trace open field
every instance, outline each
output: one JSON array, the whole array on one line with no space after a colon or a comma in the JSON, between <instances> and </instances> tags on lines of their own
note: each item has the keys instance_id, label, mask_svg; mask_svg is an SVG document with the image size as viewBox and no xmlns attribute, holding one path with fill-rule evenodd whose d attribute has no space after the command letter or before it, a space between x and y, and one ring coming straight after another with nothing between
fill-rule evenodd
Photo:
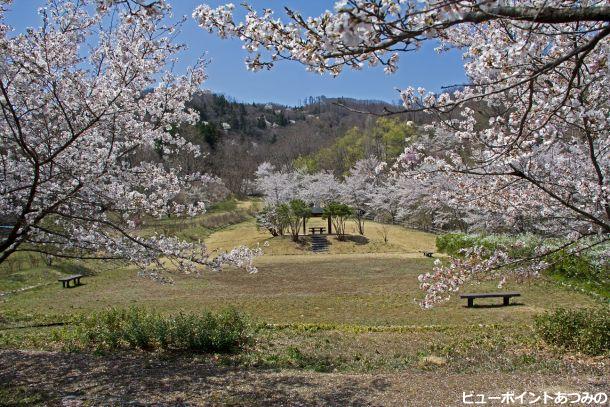
<instances>
[{"instance_id":1,"label":"open field","mask_svg":"<svg viewBox=\"0 0 610 407\"><path fill-rule=\"evenodd\" d=\"M423 311L415 301L422 296L418 288L417 275L430 269L433 260L420 258L396 257L370 254L364 255L270 256L257 260L258 274L248 274L241 270L229 269L219 273L205 273L200 276L173 275L174 285L166 285L138 277L135 270L117 268L100 271L98 275L85 278L84 285L75 289L62 289L59 284L47 285L4 298L2 306L5 311L18 313L25 309L32 313L66 314L89 311L110 306L127 307L136 304L155 308L163 312L192 311L233 306L263 321L271 323L315 323L381 325L436 325L521 323L529 321L533 315L552 306L589 306L594 302L583 294L567 290L543 281L520 287L508 285L507 289L519 289L524 296L513 300L515 306L466 309L464 300L458 298L429 311ZM494 290L494 283L486 283L469 290ZM479 300L478 304L497 304L499 299Z\"/></svg>"},{"instance_id":2,"label":"open field","mask_svg":"<svg viewBox=\"0 0 610 407\"><path fill-rule=\"evenodd\" d=\"M211 249L226 249L239 244L257 245L269 241L264 255L255 261L260 272L253 274L234 269L194 276L171 274L175 284L165 285L137 276L137 270L112 263L56 264L52 269L41 264L27 269L27 256L0 271L0 291L7 292L24 288L33 288L0 296L0 404L55 404L74 399L94 405L108 403L220 404L299 405L324 404L444 406L460 405L461 391L499 392L508 390L537 391L601 391L609 387L608 358L566 354L550 349L537 338L532 329L532 316L561 305L568 308L598 306L600 301L545 279L505 287L523 293L510 307L497 307L498 299L477 301L480 306L468 309L459 297L425 312L416 302L422 297L416 276L431 269L433 260L423 257L421 250L434 250L434 235L391 226L387 245L380 235L381 224L367 223L367 241L338 242L332 237L330 254L312 254L306 244L298 245L285 238L272 238L264 231L257 231L252 218L232 225L233 215L223 217L229 225L212 228L202 226L203 218L187 224L168 221L161 222L186 237L204 234ZM61 341L62 330L70 330L71 317L110 307L128 307L136 305L169 314L234 307L252 317L254 342L242 353L219 355L124 352L102 355L67 353ZM80 269L90 273L79 288L62 289L56 276ZM466 291L498 290L492 282L467 286ZM225 211L213 212L206 217L238 212L245 204L238 203ZM50 324L68 324L62 326L36 326Z\"/></svg>"}]
</instances>

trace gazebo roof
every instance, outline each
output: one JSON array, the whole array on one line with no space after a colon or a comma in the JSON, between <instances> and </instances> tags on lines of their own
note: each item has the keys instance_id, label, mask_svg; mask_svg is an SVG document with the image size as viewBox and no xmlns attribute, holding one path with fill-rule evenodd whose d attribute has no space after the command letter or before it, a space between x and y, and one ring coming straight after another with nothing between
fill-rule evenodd
<instances>
[{"instance_id":1,"label":"gazebo roof","mask_svg":"<svg viewBox=\"0 0 610 407\"><path fill-rule=\"evenodd\" d=\"M318 215L320 216L324 213L323 208L322 208L318 206L315 206L311 208L311 213L313 216Z\"/></svg>"}]
</instances>

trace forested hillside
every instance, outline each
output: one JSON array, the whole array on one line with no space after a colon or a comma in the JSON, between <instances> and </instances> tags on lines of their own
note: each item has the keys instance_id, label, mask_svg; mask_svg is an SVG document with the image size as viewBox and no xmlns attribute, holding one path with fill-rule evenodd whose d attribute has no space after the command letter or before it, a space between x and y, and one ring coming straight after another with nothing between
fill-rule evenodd
<instances>
[{"instance_id":1,"label":"forested hillside","mask_svg":"<svg viewBox=\"0 0 610 407\"><path fill-rule=\"evenodd\" d=\"M188 104L200 113L201 122L197 126L183 125L177 130L188 140L200 146L206 157L181 157L177 164L186 170L197 170L219 176L231 192L240 195L248 193L251 179L259 164L266 161L279 165L295 165L312 170L330 170L341 176L356 160L370 154L385 158L397 155L410 131L406 122L422 123L430 119L422 114L406 114L380 119L374 115L360 113L365 112L377 114L398 108L385 102L319 97L309 97L303 101L302 106L290 107L277 104L249 104L241 103L223 95L208 93L199 93ZM160 148L150 154L158 154L162 160L164 151ZM389 147L387 154L383 146ZM355 144L346 142L355 140Z\"/></svg>"}]
</instances>

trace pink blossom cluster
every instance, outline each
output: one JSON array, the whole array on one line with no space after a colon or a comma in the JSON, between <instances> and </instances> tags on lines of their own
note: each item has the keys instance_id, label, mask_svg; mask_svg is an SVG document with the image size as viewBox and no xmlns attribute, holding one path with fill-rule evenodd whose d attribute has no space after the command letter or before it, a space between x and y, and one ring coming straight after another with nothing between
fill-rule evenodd
<instances>
[{"instance_id":1,"label":"pink blossom cluster","mask_svg":"<svg viewBox=\"0 0 610 407\"><path fill-rule=\"evenodd\" d=\"M171 38L178 26L169 23L169 7L166 1L112 0L50 0L39 12L42 25L14 35L3 22L7 1L0 2L0 109L0 213L9 227L5 238L0 239L0 263L17 251L31 251L59 257L126 260L144 268L164 266L169 261L185 272L202 265L218 266L222 261L242 265L253 271L248 259L254 252L239 248L212 260L205 246L159 235L144 238L134 233L135 219L145 216L194 216L205 212L203 201L180 202L176 197L195 183L203 188L212 181L209 176L184 172L181 168L146 159L146 151L157 149L166 155L199 154L199 149L175 131L179 124L197 122L198 115L184 105L207 78L201 63L197 64L184 76L177 76L168 69L182 47Z\"/></svg>"}]
</instances>

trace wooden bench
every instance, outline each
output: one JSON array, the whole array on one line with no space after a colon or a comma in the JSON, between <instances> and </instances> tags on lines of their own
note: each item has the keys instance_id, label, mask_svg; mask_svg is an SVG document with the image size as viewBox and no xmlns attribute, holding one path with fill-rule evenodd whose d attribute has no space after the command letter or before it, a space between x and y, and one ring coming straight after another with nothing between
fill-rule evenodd
<instances>
[{"instance_id":1,"label":"wooden bench","mask_svg":"<svg viewBox=\"0 0 610 407\"><path fill-rule=\"evenodd\" d=\"M509 301L511 297L517 297L521 295L520 293L516 292L501 292L499 293L479 293L461 294L459 298L467 298L467 307L473 307L475 298L496 298L503 297L503 306L509 306Z\"/></svg>"},{"instance_id":2,"label":"wooden bench","mask_svg":"<svg viewBox=\"0 0 610 407\"><path fill-rule=\"evenodd\" d=\"M74 286L82 285L81 284L80 279L85 276L81 274L76 274L78 275L72 275L64 277L58 279L58 281L62 282L63 289L64 288L69 288L70 286L70 282L74 281Z\"/></svg>"},{"instance_id":3,"label":"wooden bench","mask_svg":"<svg viewBox=\"0 0 610 407\"><path fill-rule=\"evenodd\" d=\"M311 234L315 235L316 230L320 231L319 232L319 234L323 234L325 232L326 228L322 227L310 227L309 229L311 233Z\"/></svg>"},{"instance_id":4,"label":"wooden bench","mask_svg":"<svg viewBox=\"0 0 610 407\"><path fill-rule=\"evenodd\" d=\"M424 256L432 258L434 253L432 252L427 252L425 251L423 252Z\"/></svg>"}]
</instances>

